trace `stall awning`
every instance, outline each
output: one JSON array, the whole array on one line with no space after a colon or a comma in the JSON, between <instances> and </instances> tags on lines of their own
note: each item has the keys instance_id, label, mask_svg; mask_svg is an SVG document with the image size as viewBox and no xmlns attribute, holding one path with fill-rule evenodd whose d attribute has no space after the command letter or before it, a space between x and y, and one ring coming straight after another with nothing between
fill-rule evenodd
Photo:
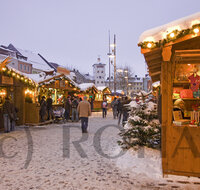
<instances>
[{"instance_id":1,"label":"stall awning","mask_svg":"<svg viewBox=\"0 0 200 190\"><path fill-rule=\"evenodd\" d=\"M149 74L152 80L152 82L160 81L161 70L162 56L162 52L161 48L157 49L151 51L144 54L145 60L147 64L148 68Z\"/></svg>"}]
</instances>

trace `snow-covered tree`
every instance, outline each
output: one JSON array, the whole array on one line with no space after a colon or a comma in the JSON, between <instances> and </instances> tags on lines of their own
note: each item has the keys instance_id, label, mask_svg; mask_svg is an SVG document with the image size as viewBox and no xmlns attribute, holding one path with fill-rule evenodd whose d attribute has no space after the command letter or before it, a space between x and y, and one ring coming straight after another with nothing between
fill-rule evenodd
<instances>
[{"instance_id":1,"label":"snow-covered tree","mask_svg":"<svg viewBox=\"0 0 200 190\"><path fill-rule=\"evenodd\" d=\"M120 136L122 137L122 140L117 142L122 146L120 147L127 149L132 148L130 147L137 148L143 146L145 146L153 148L158 148L160 147L161 131L161 126L158 120L157 109L157 104L153 103L153 102L148 100L148 98L144 100L144 97L140 97L140 98L139 102L138 100L130 102L129 107L130 105L131 109L130 115L127 122L124 127L124 130L120 132Z\"/></svg>"}]
</instances>

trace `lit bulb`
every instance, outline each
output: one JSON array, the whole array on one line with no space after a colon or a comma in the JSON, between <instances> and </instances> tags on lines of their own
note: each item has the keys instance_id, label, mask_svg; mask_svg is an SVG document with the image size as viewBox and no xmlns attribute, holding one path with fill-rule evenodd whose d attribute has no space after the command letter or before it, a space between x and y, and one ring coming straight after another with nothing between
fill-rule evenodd
<instances>
[{"instance_id":1,"label":"lit bulb","mask_svg":"<svg viewBox=\"0 0 200 190\"><path fill-rule=\"evenodd\" d=\"M149 48L153 47L152 46L152 43L148 43L147 46Z\"/></svg>"},{"instance_id":2,"label":"lit bulb","mask_svg":"<svg viewBox=\"0 0 200 190\"><path fill-rule=\"evenodd\" d=\"M4 68L2 68L3 71L7 71L6 70L5 66Z\"/></svg>"},{"instance_id":3,"label":"lit bulb","mask_svg":"<svg viewBox=\"0 0 200 190\"><path fill-rule=\"evenodd\" d=\"M172 32L171 34L170 34L171 39L172 38L176 35Z\"/></svg>"},{"instance_id":4,"label":"lit bulb","mask_svg":"<svg viewBox=\"0 0 200 190\"><path fill-rule=\"evenodd\" d=\"M193 30L195 34L199 33L199 29L197 28L196 28Z\"/></svg>"}]
</instances>

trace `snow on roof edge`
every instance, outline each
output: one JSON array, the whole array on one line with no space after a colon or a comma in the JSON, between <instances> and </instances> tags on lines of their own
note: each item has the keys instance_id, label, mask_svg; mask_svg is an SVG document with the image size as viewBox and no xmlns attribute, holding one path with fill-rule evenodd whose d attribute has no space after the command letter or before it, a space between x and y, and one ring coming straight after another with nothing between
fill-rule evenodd
<instances>
[{"instance_id":1,"label":"snow on roof edge","mask_svg":"<svg viewBox=\"0 0 200 190\"><path fill-rule=\"evenodd\" d=\"M184 17L181 18L168 23L151 29L145 31L140 35L138 43L146 41L153 41L155 42L163 39L166 34L168 34L174 30L181 30L189 28L193 25L198 24L200 24L200 12Z\"/></svg>"}]
</instances>

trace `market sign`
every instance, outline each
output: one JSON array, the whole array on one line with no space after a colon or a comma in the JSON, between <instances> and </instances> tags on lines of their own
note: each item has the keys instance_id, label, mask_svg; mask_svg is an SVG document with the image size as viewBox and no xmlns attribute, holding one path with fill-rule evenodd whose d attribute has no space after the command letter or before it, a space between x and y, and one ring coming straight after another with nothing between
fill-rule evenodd
<instances>
[{"instance_id":1,"label":"market sign","mask_svg":"<svg viewBox=\"0 0 200 190\"><path fill-rule=\"evenodd\" d=\"M61 67L58 66L57 68L57 72L61 74L70 75L70 71L65 68Z\"/></svg>"},{"instance_id":2,"label":"market sign","mask_svg":"<svg viewBox=\"0 0 200 190\"><path fill-rule=\"evenodd\" d=\"M2 76L2 84L6 84L13 85L13 78L5 76Z\"/></svg>"}]
</instances>

